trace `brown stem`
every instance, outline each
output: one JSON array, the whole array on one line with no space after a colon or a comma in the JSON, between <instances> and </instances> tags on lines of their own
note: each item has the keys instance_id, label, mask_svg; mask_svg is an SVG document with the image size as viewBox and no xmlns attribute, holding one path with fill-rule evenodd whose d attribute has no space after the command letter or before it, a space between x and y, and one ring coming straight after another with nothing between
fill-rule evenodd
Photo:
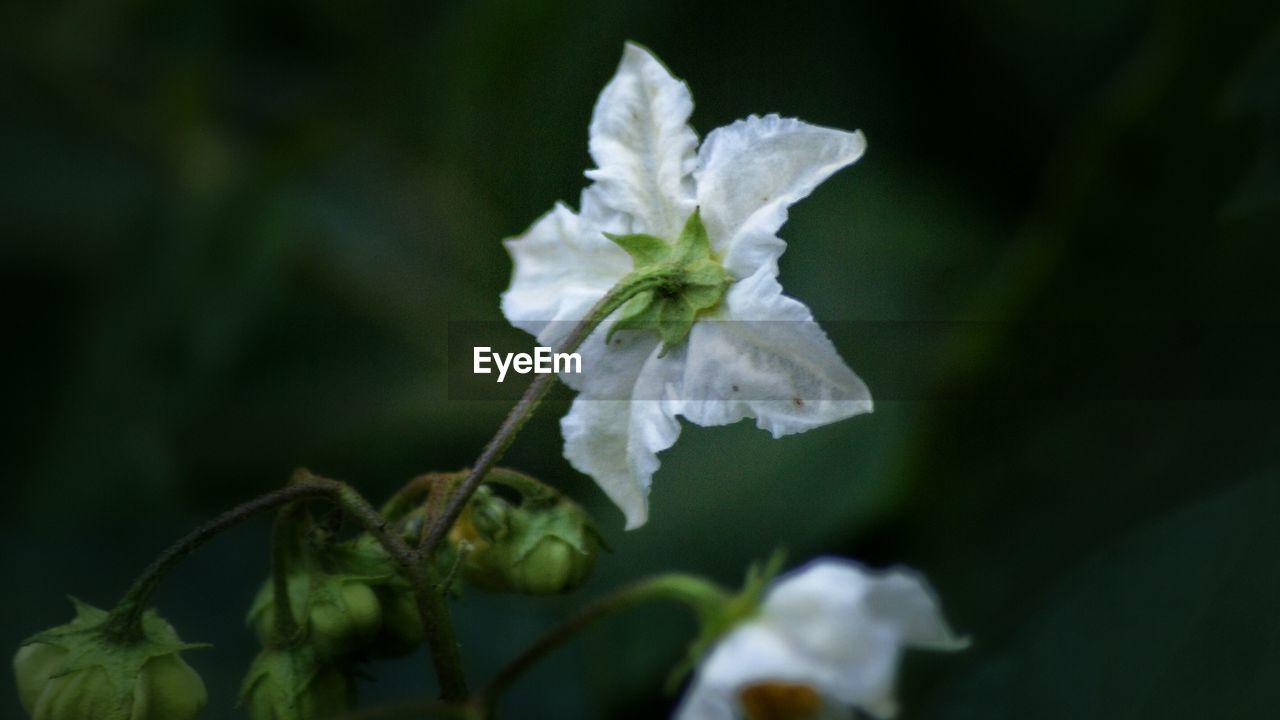
<instances>
[{"instance_id":1,"label":"brown stem","mask_svg":"<svg viewBox=\"0 0 1280 720\"><path fill-rule=\"evenodd\" d=\"M160 580L190 555L217 535L238 525L257 514L272 510L301 498L322 496L330 491L315 486L303 485L290 485L244 503L221 514L192 531L161 553L141 574L112 611L108 632L120 640L136 640L142 637L141 618Z\"/></svg>"},{"instance_id":2,"label":"brown stem","mask_svg":"<svg viewBox=\"0 0 1280 720\"><path fill-rule=\"evenodd\" d=\"M296 529L292 526L296 505L287 505L279 511L273 528L272 541L272 562L271 571L273 590L273 608L274 616L271 643L280 647L290 646L298 638L299 625L293 611L291 594L289 592L288 581L290 565L296 558L293 553L297 543Z\"/></svg>"}]
</instances>

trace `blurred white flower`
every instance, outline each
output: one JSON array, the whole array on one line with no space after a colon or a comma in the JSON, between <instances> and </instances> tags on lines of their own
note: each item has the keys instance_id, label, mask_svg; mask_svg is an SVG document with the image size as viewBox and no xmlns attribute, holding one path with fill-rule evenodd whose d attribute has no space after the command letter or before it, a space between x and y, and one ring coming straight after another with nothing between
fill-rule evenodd
<instances>
[{"instance_id":1,"label":"blurred white flower","mask_svg":"<svg viewBox=\"0 0 1280 720\"><path fill-rule=\"evenodd\" d=\"M726 633L702 660L689 690L677 709L675 720L785 720L853 718L855 707L882 719L895 715L894 678L903 649L913 647L937 650L960 650L968 643L955 637L946 625L932 592L923 579L902 569L875 574L850 561L825 557L776 580L765 595L758 613Z\"/></svg>"},{"instance_id":2,"label":"blurred white flower","mask_svg":"<svg viewBox=\"0 0 1280 720\"><path fill-rule=\"evenodd\" d=\"M698 208L713 266L729 282L686 302L670 294L657 296L668 308L651 307L648 318L684 315L683 332L627 329L609 336L608 322L580 347L583 374L562 376L580 394L562 423L566 457L579 470L591 476L625 514L628 530L646 523L649 481L659 466L657 453L673 445L680 431L677 416L703 426L725 425L749 417L778 438L872 410L869 390L844 363L805 305L784 295L776 278L785 243L776 235L791 204L808 195L823 180L860 157L866 144L861 133L828 129L777 116L751 117L712 131L700 146L687 121L693 106L689 90L643 47L627 44L619 68L598 99L589 128L589 150L598 167L585 173L595 182L583 191L578 214L559 203L524 234L505 242L515 264L512 282L502 299L503 312L511 323L536 335L540 344L554 347L600 298L636 266L612 235L646 234L672 247Z\"/></svg>"}]
</instances>

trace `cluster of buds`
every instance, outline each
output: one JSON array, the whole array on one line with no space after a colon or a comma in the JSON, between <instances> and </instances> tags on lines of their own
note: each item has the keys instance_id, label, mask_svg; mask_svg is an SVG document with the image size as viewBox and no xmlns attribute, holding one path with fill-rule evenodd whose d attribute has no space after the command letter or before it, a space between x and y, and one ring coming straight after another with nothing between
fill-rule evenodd
<instances>
[{"instance_id":1,"label":"cluster of buds","mask_svg":"<svg viewBox=\"0 0 1280 720\"><path fill-rule=\"evenodd\" d=\"M354 705L357 665L366 658L402 656L420 645L424 633L415 598L408 583L399 576L388 553L368 534L341 541L314 526L307 514L286 518L277 554L285 562L283 584L287 598L277 599L275 580L268 580L254 599L247 618L263 646L241 686L241 703L253 720L310 720L337 714ZM279 616L287 609L288 620Z\"/></svg>"},{"instance_id":2,"label":"cluster of buds","mask_svg":"<svg viewBox=\"0 0 1280 720\"><path fill-rule=\"evenodd\" d=\"M399 657L418 649L425 635L415 592L382 545L367 533L342 540L318 526L304 513L284 515L276 553L284 578L266 581L254 599L246 619L263 645L241 688L241 703L253 720L312 720L339 713L353 706L359 664L367 659ZM533 477L505 469L494 469L471 499L449 534L449 541L431 560L430 574L445 588L459 593L459 580L483 591L546 594L567 592L579 586L591 573L602 541L588 515L578 505ZM409 496L396 497L382 509L383 518L408 542L415 542L453 484L448 476L437 476L425 502L409 502Z\"/></svg>"},{"instance_id":3,"label":"cluster of buds","mask_svg":"<svg viewBox=\"0 0 1280 720\"><path fill-rule=\"evenodd\" d=\"M253 600L246 619L263 645L241 685L240 704L252 720L319 720L340 715L353 707L360 664L369 659L400 657L415 651L424 641L424 625L416 592L388 551L368 532L346 537L314 520L304 507L290 506L281 512L274 549L275 571ZM68 624L39 633L22 644L14 660L19 696L31 720L194 720L206 702L204 682L178 654L195 646L181 642L172 627L152 611L123 605L110 613L76 601L76 618ZM603 542L585 511L563 495L532 477L507 469L494 469L470 500L424 572L438 585L432 591L461 592L462 582L484 591L547 594L570 592L589 576ZM382 508L382 519L410 545L417 541L440 510L440 502L455 489L455 476L434 476L422 503L403 492Z\"/></svg>"}]
</instances>

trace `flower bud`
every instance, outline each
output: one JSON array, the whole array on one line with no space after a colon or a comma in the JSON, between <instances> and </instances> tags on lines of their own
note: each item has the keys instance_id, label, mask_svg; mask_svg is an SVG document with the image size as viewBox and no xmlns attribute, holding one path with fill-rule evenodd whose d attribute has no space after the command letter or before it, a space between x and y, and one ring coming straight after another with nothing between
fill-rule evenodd
<instances>
[{"instance_id":1,"label":"flower bud","mask_svg":"<svg viewBox=\"0 0 1280 720\"><path fill-rule=\"evenodd\" d=\"M560 537L548 535L542 538L522 557L512 563L510 576L513 587L521 592L532 594L552 594L566 592L579 586L590 574L594 567L595 557L594 547L588 552L582 552Z\"/></svg>"},{"instance_id":2,"label":"flower bud","mask_svg":"<svg viewBox=\"0 0 1280 720\"><path fill-rule=\"evenodd\" d=\"M424 630L417 600L410 586L402 580L396 579L377 587L377 594L381 605L382 615L381 627L369 647L370 654L376 657L395 658L411 653L420 646L424 638Z\"/></svg>"},{"instance_id":3,"label":"flower bud","mask_svg":"<svg viewBox=\"0 0 1280 720\"><path fill-rule=\"evenodd\" d=\"M379 598L364 577L336 575L313 570L300 570L290 574L287 583L293 615L300 625L306 641L324 658L337 658L361 649L371 641L380 628L382 612ZM269 647L273 644L275 629L274 589L271 581L267 581L257 595L247 618L254 627L262 644Z\"/></svg>"},{"instance_id":4,"label":"flower bud","mask_svg":"<svg viewBox=\"0 0 1280 720\"><path fill-rule=\"evenodd\" d=\"M450 534L455 543L467 542L470 548L462 557L462 574L468 581L484 591L552 594L570 591L580 585L591 574L601 541L588 515L575 503L528 476L505 471L500 481L489 480L515 490L523 496L519 504L513 504L481 485Z\"/></svg>"},{"instance_id":5,"label":"flower bud","mask_svg":"<svg viewBox=\"0 0 1280 720\"><path fill-rule=\"evenodd\" d=\"M355 686L353 677L343 666L326 663L319 658L313 648L305 646L284 650L269 649L260 652L253 662L241 688L240 703L252 720L322 720L340 715L355 705Z\"/></svg>"},{"instance_id":6,"label":"flower bud","mask_svg":"<svg viewBox=\"0 0 1280 720\"><path fill-rule=\"evenodd\" d=\"M180 642L174 629L151 610L142 615L140 638L120 641L107 632L109 613L73 600L78 615L71 623L37 634L22 645L13 660L20 701L31 720L193 720L206 703L206 689L199 675L178 655L181 650L198 647Z\"/></svg>"}]
</instances>

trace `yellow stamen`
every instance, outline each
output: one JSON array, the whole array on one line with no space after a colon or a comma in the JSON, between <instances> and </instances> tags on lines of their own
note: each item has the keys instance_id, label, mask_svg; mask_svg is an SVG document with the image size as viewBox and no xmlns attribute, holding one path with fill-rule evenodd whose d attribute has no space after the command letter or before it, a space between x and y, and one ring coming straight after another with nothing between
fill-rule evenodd
<instances>
[{"instance_id":1,"label":"yellow stamen","mask_svg":"<svg viewBox=\"0 0 1280 720\"><path fill-rule=\"evenodd\" d=\"M780 682L763 682L744 687L738 694L747 720L809 720L818 716L821 705L821 701L817 693L808 685Z\"/></svg>"}]
</instances>

